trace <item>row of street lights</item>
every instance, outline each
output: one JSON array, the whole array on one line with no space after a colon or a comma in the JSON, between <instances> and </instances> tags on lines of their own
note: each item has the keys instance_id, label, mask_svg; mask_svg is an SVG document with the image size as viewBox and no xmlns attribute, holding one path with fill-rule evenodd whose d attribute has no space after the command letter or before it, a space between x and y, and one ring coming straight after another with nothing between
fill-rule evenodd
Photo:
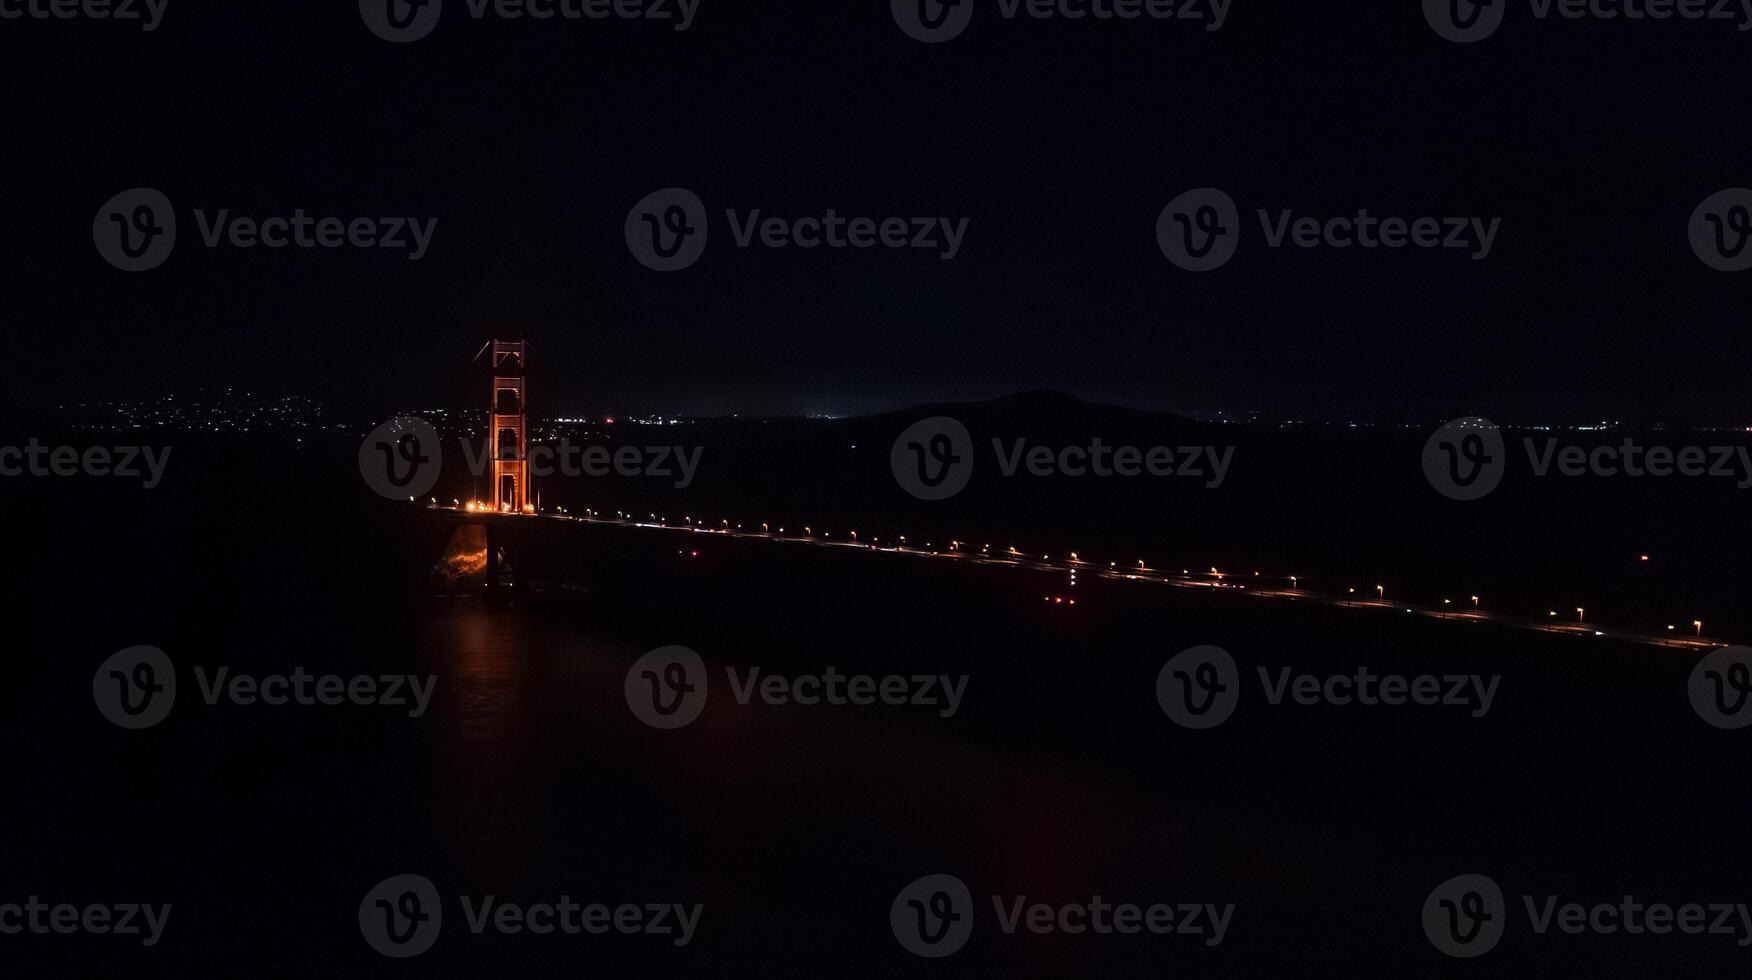
<instances>
[{"instance_id":1,"label":"row of street lights","mask_svg":"<svg viewBox=\"0 0 1752 980\"><path fill-rule=\"evenodd\" d=\"M690 515L684 518L684 526L694 530L703 530L704 522L694 522ZM1386 604L1385 585L1378 584L1374 587L1377 594L1377 603ZM1480 595L1469 595L1475 616L1481 612ZM1577 606L1575 610L1578 624L1586 624L1586 608ZM1349 606L1354 602L1357 589L1351 586L1342 605ZM1292 591L1300 591L1300 576L1288 575ZM1702 637L1702 620L1695 619L1690 622L1697 637ZM486 510L490 508L471 500L465 507L470 511ZM1209 572L1220 584L1226 575L1214 567ZM1138 571L1151 571L1145 559L1137 559ZM1069 559L1072 565L1085 564L1074 550ZM1023 557L1024 553L1012 546L1005 551L1010 556ZM959 553L963 541L951 541L951 552ZM733 524L727 519L720 522L720 530L730 531ZM770 536L773 532L769 523L764 522L760 525L763 533ZM804 536L811 538L816 536L812 526L804 526ZM1452 599L1442 598L1443 615L1452 604ZM632 516L617 510L616 517L622 520L632 520ZM847 535L852 542L860 541L858 533L854 530ZM1666 625L1666 632L1670 635L1677 633L1677 625ZM593 519L598 517L598 512L586 508L585 515ZM989 556L990 544L981 547L981 557ZM652 514L651 519L663 525L667 520ZM1556 610L1550 610L1547 618L1554 620L1559 616ZM898 538L902 549L907 545L905 535ZM1116 570L1116 563L1109 562L1109 570ZM733 525L737 531L743 526L739 523ZM1190 570L1183 570L1183 575L1191 575ZM535 507L528 507L525 511L534 512ZM785 529L780 527L778 534L785 534ZM825 539L832 536L824 533L820 536ZM872 538L872 546L881 539ZM1050 560L1048 555L1042 555L1042 560ZM1647 556L1640 556L1642 561L1648 561Z\"/></svg>"}]
</instances>

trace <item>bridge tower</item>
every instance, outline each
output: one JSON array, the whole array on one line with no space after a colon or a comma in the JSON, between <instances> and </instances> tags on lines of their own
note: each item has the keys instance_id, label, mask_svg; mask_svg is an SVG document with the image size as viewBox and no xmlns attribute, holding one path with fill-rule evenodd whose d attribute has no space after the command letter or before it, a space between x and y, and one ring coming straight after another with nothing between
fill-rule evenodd
<instances>
[{"instance_id":1,"label":"bridge tower","mask_svg":"<svg viewBox=\"0 0 1752 980\"><path fill-rule=\"evenodd\" d=\"M533 506L529 483L525 341L493 340L491 344L492 391L490 411L491 436L490 445L493 464L493 510L521 513Z\"/></svg>"}]
</instances>

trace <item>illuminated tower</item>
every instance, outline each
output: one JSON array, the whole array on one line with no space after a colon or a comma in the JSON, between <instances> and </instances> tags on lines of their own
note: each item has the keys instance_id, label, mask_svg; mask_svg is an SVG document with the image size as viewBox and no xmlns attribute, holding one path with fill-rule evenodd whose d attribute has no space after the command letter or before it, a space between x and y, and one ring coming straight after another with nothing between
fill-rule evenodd
<instances>
[{"instance_id":1,"label":"illuminated tower","mask_svg":"<svg viewBox=\"0 0 1752 980\"><path fill-rule=\"evenodd\" d=\"M526 376L525 341L494 341L492 345L491 455L493 462L493 509L521 513L532 506L528 476Z\"/></svg>"}]
</instances>

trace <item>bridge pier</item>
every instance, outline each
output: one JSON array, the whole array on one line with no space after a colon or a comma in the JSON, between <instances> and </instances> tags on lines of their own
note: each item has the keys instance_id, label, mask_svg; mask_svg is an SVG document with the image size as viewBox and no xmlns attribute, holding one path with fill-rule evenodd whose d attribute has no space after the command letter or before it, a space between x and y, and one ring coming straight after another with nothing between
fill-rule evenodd
<instances>
[{"instance_id":1,"label":"bridge pier","mask_svg":"<svg viewBox=\"0 0 1752 980\"><path fill-rule=\"evenodd\" d=\"M520 562L518 552L507 529L498 522L490 521L485 524L487 543L486 547L487 555L485 593L491 597L508 593L515 595L524 594L527 586L526 576ZM500 579L508 577L510 581L508 588Z\"/></svg>"}]
</instances>

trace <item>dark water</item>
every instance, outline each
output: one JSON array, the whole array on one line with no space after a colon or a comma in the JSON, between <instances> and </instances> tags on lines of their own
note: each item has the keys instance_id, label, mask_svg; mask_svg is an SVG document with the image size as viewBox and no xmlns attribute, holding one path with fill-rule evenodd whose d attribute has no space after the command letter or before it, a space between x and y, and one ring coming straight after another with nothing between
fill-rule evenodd
<instances>
[{"instance_id":1,"label":"dark water","mask_svg":"<svg viewBox=\"0 0 1752 980\"><path fill-rule=\"evenodd\" d=\"M2 901L174 903L162 940L150 949L122 936L4 936L0 949L13 975L254 975L535 974L692 975L1439 974L1525 975L1565 967L1612 974L1713 975L1743 967L1748 952L1728 936L1533 936L1519 896L1581 901L1730 902L1747 901L1745 735L1703 726L1684 697L1693 655L1356 611L1085 580L1075 610L1041 600L1071 590L1061 576L656 532L568 529L572 590L508 606L432 594L414 542L432 536L425 512L336 501L295 509L215 508L170 500L20 528L30 559L13 577L15 685ZM1171 654L1216 643L1251 668L1501 675L1498 700L1482 719L1455 708L1267 707L1254 686L1228 724L1202 733L1175 726L1156 703L1155 676ZM1225 937L1003 934L992 895L1050 902L1235 903ZM927 707L736 704L724 670L967 676L966 697L953 718ZM694 936L471 934L458 899L462 895L506 901L704 905ZM241 673L408 674L436 679L430 707L204 704L194 668ZM1448 959L1425 940L1419 911L1438 882L1474 871L1491 876L1509 897L1511 921L1502 945L1477 963ZM92 671L110 653L143 642L165 649L178 669L178 704L162 725L132 733L107 723L92 704ZM443 893L445 924L435 947L413 960L388 960L365 943L357 913L366 893L389 875L425 875ZM916 959L895 940L888 909L909 881L942 872L968 883L978 916L967 948L943 960ZM633 716L623 686L640 654L673 643L699 651L712 685L704 712L686 728L659 732Z\"/></svg>"}]
</instances>

